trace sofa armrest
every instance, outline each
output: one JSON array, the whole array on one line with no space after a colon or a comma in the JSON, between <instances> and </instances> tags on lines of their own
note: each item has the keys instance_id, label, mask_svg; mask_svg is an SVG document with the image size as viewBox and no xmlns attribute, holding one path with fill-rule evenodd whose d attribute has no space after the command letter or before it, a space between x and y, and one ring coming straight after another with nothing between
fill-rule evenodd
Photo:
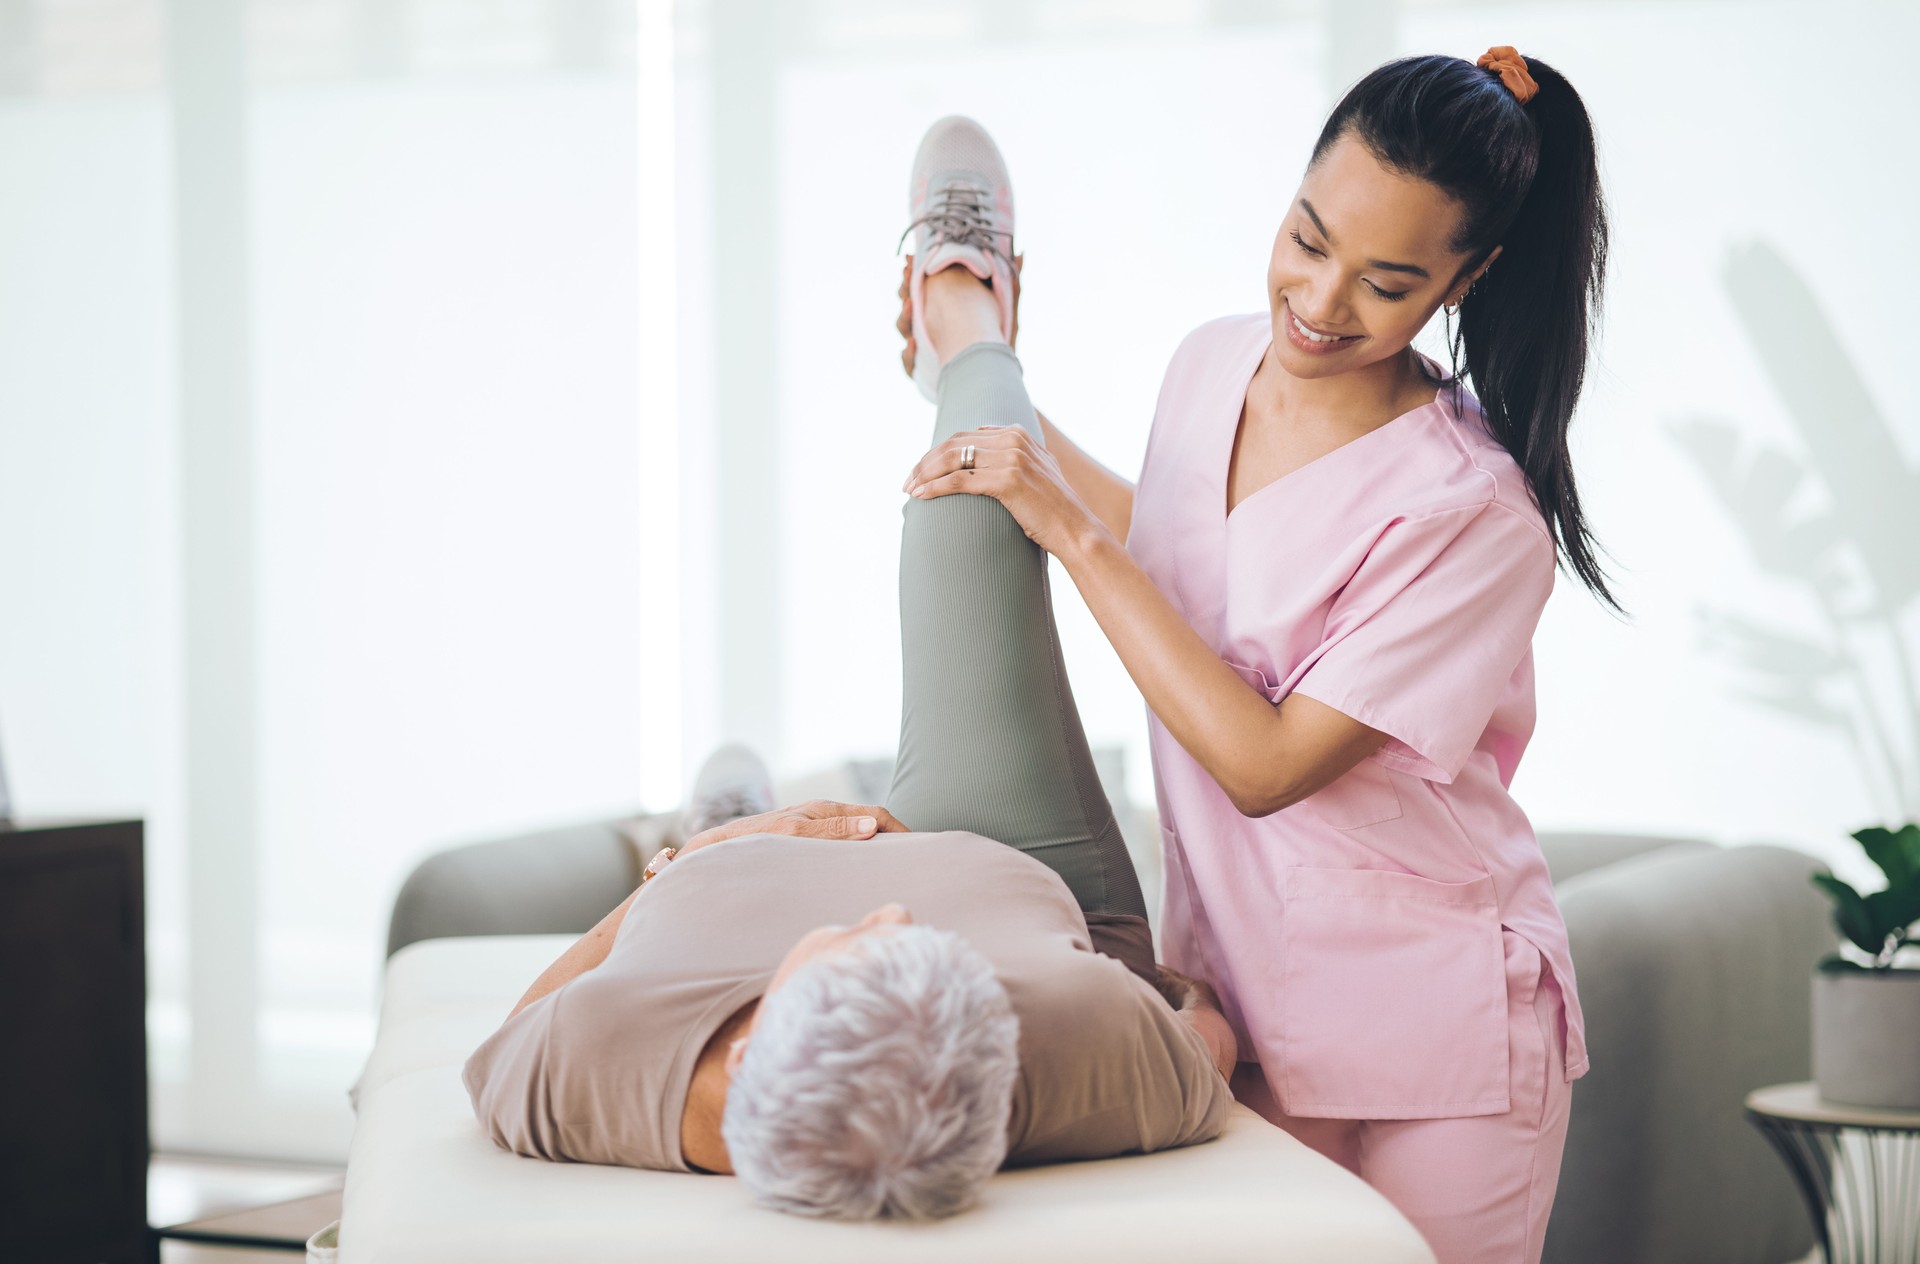
<instances>
[{"instance_id":1,"label":"sofa armrest","mask_svg":"<svg viewBox=\"0 0 1920 1264\"><path fill-rule=\"evenodd\" d=\"M1751 1089L1810 1076L1810 981L1815 962L1832 945L1824 905L1808 876L1824 866L1810 855L1779 846L1668 848L1567 878L1556 889L1567 927L1593 1069L1575 1084L1564 1164L1543 1258L1553 1264L1721 1264L1798 1259L1811 1248L1811 1231L1787 1171L1743 1117L1743 1099Z\"/></svg>"},{"instance_id":2,"label":"sofa armrest","mask_svg":"<svg viewBox=\"0 0 1920 1264\"><path fill-rule=\"evenodd\" d=\"M1593 870L1671 848L1700 850L1715 846L1704 839L1643 834L1566 831L1540 831L1537 836L1553 880L1557 884Z\"/></svg>"},{"instance_id":3,"label":"sofa armrest","mask_svg":"<svg viewBox=\"0 0 1920 1264\"><path fill-rule=\"evenodd\" d=\"M636 847L626 833L634 818L621 818L454 848L429 856L412 871L398 892L390 919L387 956L408 944L430 938L512 934L584 933L615 907L638 885L640 862Z\"/></svg>"}]
</instances>

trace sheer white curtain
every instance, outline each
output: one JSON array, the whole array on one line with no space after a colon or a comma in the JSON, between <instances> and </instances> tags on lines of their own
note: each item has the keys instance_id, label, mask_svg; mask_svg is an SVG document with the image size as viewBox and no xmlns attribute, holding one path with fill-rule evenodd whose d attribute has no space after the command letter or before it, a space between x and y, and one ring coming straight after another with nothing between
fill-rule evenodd
<instances>
[{"instance_id":1,"label":"sheer white curtain","mask_svg":"<svg viewBox=\"0 0 1920 1264\"><path fill-rule=\"evenodd\" d=\"M643 596L634 8L625 3L258 3L180 5L46 3L8 6L8 95L0 105L0 544L7 596L0 645L0 717L23 811L140 810L149 820L155 1137L165 1147L339 1158L351 1124L344 1094L371 1043L387 913L400 879L425 852L458 841L633 810L642 799L642 648L647 620L676 617L675 596Z\"/></svg>"},{"instance_id":2,"label":"sheer white curtain","mask_svg":"<svg viewBox=\"0 0 1920 1264\"><path fill-rule=\"evenodd\" d=\"M788 776L891 747L899 702L894 560L900 477L923 446L930 413L898 370L892 322L906 167L925 122L954 109L983 119L1013 162L1028 266L1021 346L1034 398L1080 442L1124 474L1137 470L1161 369L1182 333L1210 315L1258 309L1272 232L1336 92L1390 55L1514 44L1567 72L1597 118L1616 235L1608 324L1572 443L1588 506L1636 623L1616 623L1563 575L1536 641L1541 721L1515 791L1536 824L1776 838L1833 854L1849 829L1916 814L1920 418L1900 388L1904 327L1897 254L1919 187L1896 155L1920 95L1902 60L1920 21L1904 3L1153 3L830 0L251 0L0 0L0 737L21 811L138 811L148 818L156 1140L163 1146L337 1158L351 1124L343 1096L371 1039L386 917L398 881L425 852L459 841L664 803L708 743L748 737ZM1132 794L1148 795L1139 697L1062 576L1055 591L1077 695L1095 742L1126 748Z\"/></svg>"}]
</instances>

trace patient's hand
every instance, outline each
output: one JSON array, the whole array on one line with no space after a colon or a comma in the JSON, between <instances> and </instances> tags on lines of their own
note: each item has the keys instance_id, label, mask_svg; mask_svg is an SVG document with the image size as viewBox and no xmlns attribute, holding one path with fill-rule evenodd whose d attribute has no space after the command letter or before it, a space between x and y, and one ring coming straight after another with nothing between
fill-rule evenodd
<instances>
[{"instance_id":1,"label":"patient's hand","mask_svg":"<svg viewBox=\"0 0 1920 1264\"><path fill-rule=\"evenodd\" d=\"M1230 1081L1238 1058L1237 1039L1222 1012L1218 995L1209 983L1179 973L1163 965L1157 965L1158 975L1155 985L1168 1002L1208 1045L1214 1064L1224 1078Z\"/></svg>"},{"instance_id":2,"label":"patient's hand","mask_svg":"<svg viewBox=\"0 0 1920 1264\"><path fill-rule=\"evenodd\" d=\"M753 834L782 834L796 837L849 840L870 838L881 832L906 832L908 828L883 807L812 799L804 803L757 815L739 818L694 835L677 851L678 855L727 839Z\"/></svg>"},{"instance_id":3,"label":"patient's hand","mask_svg":"<svg viewBox=\"0 0 1920 1264\"><path fill-rule=\"evenodd\" d=\"M1208 1006L1217 1010L1220 1006L1217 994L1209 983L1182 974L1161 963L1155 962L1157 975L1153 984L1170 1006L1177 1011L1183 1011L1196 1005Z\"/></svg>"}]
</instances>

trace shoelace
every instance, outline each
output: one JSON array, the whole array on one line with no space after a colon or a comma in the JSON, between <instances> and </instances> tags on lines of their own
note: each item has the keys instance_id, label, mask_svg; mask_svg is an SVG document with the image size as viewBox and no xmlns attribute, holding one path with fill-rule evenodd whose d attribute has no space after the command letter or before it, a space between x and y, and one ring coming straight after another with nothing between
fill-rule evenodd
<instances>
[{"instance_id":1,"label":"shoelace","mask_svg":"<svg viewBox=\"0 0 1920 1264\"><path fill-rule=\"evenodd\" d=\"M689 835L699 833L730 821L770 810L762 795L753 789L742 786L728 786L722 788L709 797L697 802L686 823L686 830Z\"/></svg>"},{"instance_id":2,"label":"shoelace","mask_svg":"<svg viewBox=\"0 0 1920 1264\"><path fill-rule=\"evenodd\" d=\"M1014 266L1011 257L994 238L1005 237L1011 246L1011 231L989 228L988 213L989 194L986 190L963 180L955 180L933 194L928 212L908 225L896 247L896 253L916 227L925 224L930 227L935 241L975 247L1002 259L1010 269Z\"/></svg>"}]
</instances>

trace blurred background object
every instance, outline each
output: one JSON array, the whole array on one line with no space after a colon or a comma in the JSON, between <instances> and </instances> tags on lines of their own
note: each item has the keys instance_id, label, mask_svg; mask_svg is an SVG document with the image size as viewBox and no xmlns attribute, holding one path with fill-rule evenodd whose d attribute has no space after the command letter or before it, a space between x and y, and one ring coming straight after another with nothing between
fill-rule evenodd
<instances>
[{"instance_id":1,"label":"blurred background object","mask_svg":"<svg viewBox=\"0 0 1920 1264\"><path fill-rule=\"evenodd\" d=\"M0 1041L0 1135L8 1142L0 1166L0 1222L5 1225L4 1259L61 1264L67 1261L133 1261L147 1259L148 1080L143 1039L145 984L141 821L26 821L0 823L0 1014L6 1015L7 1038Z\"/></svg>"}]
</instances>

